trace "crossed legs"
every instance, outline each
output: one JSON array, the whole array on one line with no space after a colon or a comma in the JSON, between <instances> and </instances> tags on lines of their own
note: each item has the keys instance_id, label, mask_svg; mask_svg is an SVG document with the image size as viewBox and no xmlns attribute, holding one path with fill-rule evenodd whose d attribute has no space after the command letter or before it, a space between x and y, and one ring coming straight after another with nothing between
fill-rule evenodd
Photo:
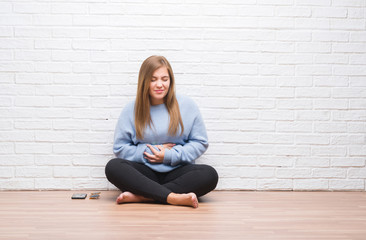
<instances>
[{"instance_id":1,"label":"crossed legs","mask_svg":"<svg viewBox=\"0 0 366 240\"><path fill-rule=\"evenodd\" d=\"M138 163L117 158L109 161L105 169L107 179L118 188L122 191L121 195L116 199L117 203L136 202L147 202L156 201L176 205L182 205L198 207L198 202L197 197L204 195L215 188L218 180L218 176L215 170L211 167L207 165L196 165L194 164L182 166L167 173L159 173L152 170L143 164Z\"/></svg>"}]
</instances>

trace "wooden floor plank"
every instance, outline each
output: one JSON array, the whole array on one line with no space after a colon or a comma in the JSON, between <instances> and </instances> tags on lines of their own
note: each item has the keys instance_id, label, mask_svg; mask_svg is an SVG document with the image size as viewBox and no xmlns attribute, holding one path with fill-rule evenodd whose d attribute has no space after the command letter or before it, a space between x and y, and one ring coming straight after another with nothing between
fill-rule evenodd
<instances>
[{"instance_id":1,"label":"wooden floor plank","mask_svg":"<svg viewBox=\"0 0 366 240\"><path fill-rule=\"evenodd\" d=\"M114 204L119 192L115 191L102 191L100 199L71 200L71 194L77 191L8 191L0 193L0 239L48 239L166 239L366 239L366 192L279 192L215 191L201 198L199 208L182 207L158 204Z\"/></svg>"}]
</instances>

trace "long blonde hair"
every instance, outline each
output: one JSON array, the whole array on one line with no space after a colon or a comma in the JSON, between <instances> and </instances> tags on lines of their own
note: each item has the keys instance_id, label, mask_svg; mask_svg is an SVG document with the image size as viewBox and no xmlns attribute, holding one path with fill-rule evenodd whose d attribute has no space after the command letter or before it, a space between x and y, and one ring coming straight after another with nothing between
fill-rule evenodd
<instances>
[{"instance_id":1,"label":"long blonde hair","mask_svg":"<svg viewBox=\"0 0 366 240\"><path fill-rule=\"evenodd\" d=\"M152 78L153 73L159 68L163 66L167 68L169 74L170 80L170 86L167 94L164 99L164 102L167 108L170 118L169 128L168 132L171 137L177 135L180 126L182 135L184 128L179 108L178 102L175 95L175 84L174 75L170 64L166 58L162 56L151 56L142 63L139 73L137 92L135 104L135 124L136 134L137 138L142 140L144 137L144 131L147 126L151 127L152 122L150 114L150 101L149 92L150 82Z\"/></svg>"}]
</instances>

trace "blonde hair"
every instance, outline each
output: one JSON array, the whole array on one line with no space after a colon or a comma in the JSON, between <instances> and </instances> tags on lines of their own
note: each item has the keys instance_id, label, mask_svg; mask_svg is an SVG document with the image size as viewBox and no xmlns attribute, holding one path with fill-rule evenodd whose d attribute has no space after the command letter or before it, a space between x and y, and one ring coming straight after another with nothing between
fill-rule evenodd
<instances>
[{"instance_id":1,"label":"blonde hair","mask_svg":"<svg viewBox=\"0 0 366 240\"><path fill-rule=\"evenodd\" d=\"M179 127L180 125L182 135L184 128L179 108L178 102L176 98L175 91L175 84L174 75L170 64L166 58L162 56L151 56L142 63L139 73L137 92L135 104L135 123L136 135L138 139L142 140L144 137L144 131L147 126L151 127L152 122L150 114L150 100L149 91L150 83L153 74L158 68L162 67L166 67L169 74L170 80L170 86L167 94L164 99L164 102L168 111L170 118L169 129L168 131L169 135L173 136L177 135Z\"/></svg>"}]
</instances>

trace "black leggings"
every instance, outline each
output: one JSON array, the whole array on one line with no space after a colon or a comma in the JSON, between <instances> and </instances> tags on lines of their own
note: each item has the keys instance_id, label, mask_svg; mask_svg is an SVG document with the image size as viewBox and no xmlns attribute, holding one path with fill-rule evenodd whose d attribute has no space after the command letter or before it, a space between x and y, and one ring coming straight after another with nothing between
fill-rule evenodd
<instances>
[{"instance_id":1,"label":"black leggings","mask_svg":"<svg viewBox=\"0 0 366 240\"><path fill-rule=\"evenodd\" d=\"M215 169L211 166L199 164L194 164L184 165L169 172L164 173L156 172L143 164L126 160L115 158L108 162L105 168L105 173L108 180L123 192L128 191L132 193L164 203L167 203L167 196L171 193L185 193L194 192L198 197L202 196L215 189L218 181L218 175Z\"/></svg>"}]
</instances>

